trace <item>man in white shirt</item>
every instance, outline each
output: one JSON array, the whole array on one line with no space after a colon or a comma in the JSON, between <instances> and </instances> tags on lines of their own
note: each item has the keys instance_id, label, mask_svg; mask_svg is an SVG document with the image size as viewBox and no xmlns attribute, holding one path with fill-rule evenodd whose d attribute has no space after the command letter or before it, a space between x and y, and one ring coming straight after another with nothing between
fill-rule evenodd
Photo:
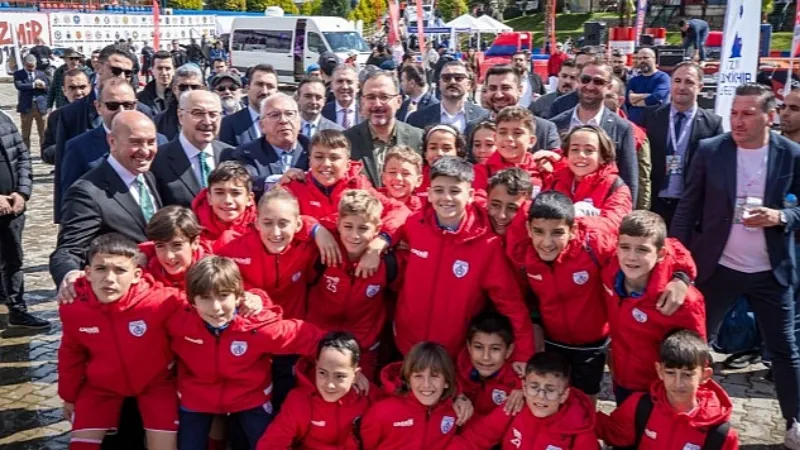
<instances>
[{"instance_id":1,"label":"man in white shirt","mask_svg":"<svg viewBox=\"0 0 800 450\"><path fill-rule=\"evenodd\" d=\"M341 126L334 122L322 117L321 112L324 105L325 97L325 85L323 79L316 77L305 77L300 83L296 92L296 99L301 117L300 133L310 140L319 131L325 129L329 129L344 130Z\"/></svg>"},{"instance_id":2,"label":"man in white shirt","mask_svg":"<svg viewBox=\"0 0 800 450\"><path fill-rule=\"evenodd\" d=\"M345 64L341 64L334 69L332 85L335 100L325 105L322 112L323 117L336 123L344 129L347 129L361 122L359 117L356 99L358 95L359 87L359 81L357 72L353 67Z\"/></svg>"},{"instance_id":3,"label":"man in white shirt","mask_svg":"<svg viewBox=\"0 0 800 450\"><path fill-rule=\"evenodd\" d=\"M546 93L543 82L540 76L531 70L531 58L529 53L525 51L516 52L512 57L512 64L519 72L522 91L518 104L524 108L528 108L533 101Z\"/></svg>"}]
</instances>

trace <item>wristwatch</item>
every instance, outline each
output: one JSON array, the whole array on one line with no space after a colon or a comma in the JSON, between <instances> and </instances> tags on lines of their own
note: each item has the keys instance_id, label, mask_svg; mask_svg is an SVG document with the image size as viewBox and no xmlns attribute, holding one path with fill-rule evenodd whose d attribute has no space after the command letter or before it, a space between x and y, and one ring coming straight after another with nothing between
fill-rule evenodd
<instances>
[{"instance_id":1,"label":"wristwatch","mask_svg":"<svg viewBox=\"0 0 800 450\"><path fill-rule=\"evenodd\" d=\"M785 225L788 223L786 215L784 211L782 210L780 211L779 212L779 219L781 224Z\"/></svg>"}]
</instances>

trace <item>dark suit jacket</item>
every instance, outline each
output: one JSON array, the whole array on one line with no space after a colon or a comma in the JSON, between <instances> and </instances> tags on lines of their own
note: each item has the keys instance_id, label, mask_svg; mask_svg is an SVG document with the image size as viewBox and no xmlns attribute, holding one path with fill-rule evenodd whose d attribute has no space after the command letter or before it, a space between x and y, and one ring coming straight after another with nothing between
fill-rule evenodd
<instances>
[{"instance_id":1,"label":"dark suit jacket","mask_svg":"<svg viewBox=\"0 0 800 450\"><path fill-rule=\"evenodd\" d=\"M535 127L536 143L531 151L558 149L560 150L561 146L561 140L555 124L549 120L534 116ZM468 146L469 154L471 159L471 153L472 141L471 143L472 131L479 122L469 122L464 134L469 139Z\"/></svg>"},{"instance_id":2,"label":"dark suit jacket","mask_svg":"<svg viewBox=\"0 0 800 450\"><path fill-rule=\"evenodd\" d=\"M39 70L34 70L34 81L30 81L27 70L22 69L14 72L14 85L18 92L18 102L16 112L23 114L29 113L34 108L33 103L34 98L38 96L47 96L48 87L50 83L45 73ZM45 84L45 89L35 89L32 83L36 80L42 80Z\"/></svg>"},{"instance_id":3,"label":"dark suit jacket","mask_svg":"<svg viewBox=\"0 0 800 450\"><path fill-rule=\"evenodd\" d=\"M242 164L248 171L252 177L253 191L259 199L264 192L264 186L268 177L272 175L278 175L283 173L281 161L276 151L266 138L262 137L241 146L224 150L221 155L221 161L235 160ZM309 169L308 152L308 145L310 141L303 135L299 135L294 152L293 167L306 171Z\"/></svg>"},{"instance_id":4,"label":"dark suit jacket","mask_svg":"<svg viewBox=\"0 0 800 450\"><path fill-rule=\"evenodd\" d=\"M406 123L414 127L422 129L429 125L441 123L441 103L439 103L420 110L410 115ZM471 130L471 128L489 117L491 112L471 102L467 101L464 107L466 122L465 132Z\"/></svg>"},{"instance_id":5,"label":"dark suit jacket","mask_svg":"<svg viewBox=\"0 0 800 450\"><path fill-rule=\"evenodd\" d=\"M176 138L160 147L151 167L151 172L155 178L159 194L165 206L178 205L190 208L193 200L202 189L201 185L184 151L179 138ZM233 147L218 141L212 141L215 165L220 164L222 151Z\"/></svg>"},{"instance_id":6,"label":"dark suit jacket","mask_svg":"<svg viewBox=\"0 0 800 450\"><path fill-rule=\"evenodd\" d=\"M321 116L320 115L318 125L316 131L326 130L327 129L331 129L340 131L344 131L342 127L336 123L327 119ZM303 126L301 122L301 131Z\"/></svg>"},{"instance_id":7,"label":"dark suit jacket","mask_svg":"<svg viewBox=\"0 0 800 450\"><path fill-rule=\"evenodd\" d=\"M633 200L637 198L639 181L638 163L635 145L633 125L629 122L607 108L604 108L601 127L608 135L616 145L616 161L619 171L619 175L630 188ZM569 131L574 108L550 119L556 126L559 133L563 134Z\"/></svg>"},{"instance_id":8,"label":"dark suit jacket","mask_svg":"<svg viewBox=\"0 0 800 450\"><path fill-rule=\"evenodd\" d=\"M157 115L154 120L158 132L166 136L168 140L176 139L180 133L180 125L178 117L178 106L177 102L172 102L167 107L167 109Z\"/></svg>"},{"instance_id":9,"label":"dark suit jacket","mask_svg":"<svg viewBox=\"0 0 800 450\"><path fill-rule=\"evenodd\" d=\"M41 145L41 157L43 161L48 164L55 164L55 149L57 128L62 109L61 108L55 109L48 114L47 118L45 131L42 144Z\"/></svg>"},{"instance_id":10,"label":"dark suit jacket","mask_svg":"<svg viewBox=\"0 0 800 450\"><path fill-rule=\"evenodd\" d=\"M570 110L574 108L579 104L579 100L577 90L567 94L563 95L555 99L552 104L550 108L549 117L547 118L552 118L566 111Z\"/></svg>"},{"instance_id":11,"label":"dark suit jacket","mask_svg":"<svg viewBox=\"0 0 800 450\"><path fill-rule=\"evenodd\" d=\"M326 103L321 112L321 115L325 118L333 122L338 124L337 120L336 107L336 101L334 100ZM355 110L355 125L361 123L361 119L359 113L358 104L356 101L352 106Z\"/></svg>"},{"instance_id":12,"label":"dark suit jacket","mask_svg":"<svg viewBox=\"0 0 800 450\"><path fill-rule=\"evenodd\" d=\"M432 105L435 105L439 103L439 101L436 97L433 89L429 89L421 98L417 106L417 111L424 109ZM396 114L396 118L401 121L405 121L406 117L408 113L408 109L411 102L411 98L404 100Z\"/></svg>"},{"instance_id":13,"label":"dark suit jacket","mask_svg":"<svg viewBox=\"0 0 800 450\"><path fill-rule=\"evenodd\" d=\"M650 142L652 171L651 176L652 195L655 199L665 186L666 176L666 158L668 151L669 120L671 103L652 108L648 108L645 112L643 126L647 133ZM724 133L722 125L722 118L710 111L698 108L692 123L684 164L683 175L686 182L691 161L695 154L700 140L720 135Z\"/></svg>"},{"instance_id":14,"label":"dark suit jacket","mask_svg":"<svg viewBox=\"0 0 800 450\"><path fill-rule=\"evenodd\" d=\"M735 205L737 178L737 146L729 132L719 136L701 141L698 147L690 169L685 190L679 202L671 225L670 234L680 240L693 253L698 270L697 282L701 283L712 275L718 264L731 230ZM786 195L790 193L800 197L800 146L791 141L771 131L770 137L764 201L764 207L785 211L787 222L785 226L765 228L764 233L767 249L775 278L783 286L796 283L794 230L800 228L800 207L784 208L783 203Z\"/></svg>"},{"instance_id":15,"label":"dark suit jacket","mask_svg":"<svg viewBox=\"0 0 800 450\"><path fill-rule=\"evenodd\" d=\"M377 167L373 151L373 144L369 129L368 122L365 121L343 132L350 141L352 146L351 155L351 160L356 161L361 161L364 165L365 175L369 178L373 185L377 187L381 186L381 174ZM419 152L421 152L423 138L423 130L409 125L403 122L395 121L396 127L397 145L406 145L414 149Z\"/></svg>"},{"instance_id":16,"label":"dark suit jacket","mask_svg":"<svg viewBox=\"0 0 800 450\"><path fill-rule=\"evenodd\" d=\"M529 72L529 77L528 77L532 90L532 94L544 95L546 92L542 79L537 73L533 72Z\"/></svg>"},{"instance_id":17,"label":"dark suit jacket","mask_svg":"<svg viewBox=\"0 0 800 450\"><path fill-rule=\"evenodd\" d=\"M75 183L67 192L64 204L62 220L55 251L51 254L49 265L50 273L56 285L60 285L63 278L69 271L83 268L86 262L86 253L93 239L101 235L112 232L118 232L138 243L146 241L145 231L146 227L145 219L138 204L120 178L108 162L105 161ZM163 207L153 177L149 172L145 177L158 209Z\"/></svg>"},{"instance_id":18,"label":"dark suit jacket","mask_svg":"<svg viewBox=\"0 0 800 450\"><path fill-rule=\"evenodd\" d=\"M237 147L258 139L256 132L253 127L254 122L251 117L249 107L245 108L231 115L224 117L222 121L218 140L232 146Z\"/></svg>"}]
</instances>

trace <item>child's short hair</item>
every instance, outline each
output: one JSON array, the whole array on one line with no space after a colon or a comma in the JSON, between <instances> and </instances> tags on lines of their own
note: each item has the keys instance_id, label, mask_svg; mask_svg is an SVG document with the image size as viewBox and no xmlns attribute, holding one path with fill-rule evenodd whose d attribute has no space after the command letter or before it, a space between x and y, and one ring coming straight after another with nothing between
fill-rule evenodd
<instances>
[{"instance_id":1,"label":"child's short hair","mask_svg":"<svg viewBox=\"0 0 800 450\"><path fill-rule=\"evenodd\" d=\"M533 114L526 108L514 105L503 108L495 117L495 123L499 126L503 122L516 121L520 121L529 131L533 135L536 131L535 123Z\"/></svg>"},{"instance_id":2,"label":"child's short hair","mask_svg":"<svg viewBox=\"0 0 800 450\"><path fill-rule=\"evenodd\" d=\"M99 236L91 242L87 255L89 264L96 255L101 254L119 256L136 259L140 256L140 252L136 243L127 237L119 233L108 233Z\"/></svg>"},{"instance_id":3,"label":"child's short hair","mask_svg":"<svg viewBox=\"0 0 800 450\"><path fill-rule=\"evenodd\" d=\"M367 190L359 189L351 189L345 191L339 203L338 210L340 219L346 216L365 216L367 220L376 224L380 224L383 207L379 200Z\"/></svg>"},{"instance_id":4,"label":"child's short hair","mask_svg":"<svg viewBox=\"0 0 800 450\"><path fill-rule=\"evenodd\" d=\"M575 219L575 210L574 205L571 199L563 193L556 191L549 191L538 194L532 203L528 215L528 222L535 219L556 220L564 220L569 227L573 226Z\"/></svg>"},{"instance_id":5,"label":"child's short hair","mask_svg":"<svg viewBox=\"0 0 800 450\"><path fill-rule=\"evenodd\" d=\"M152 217L147 225L146 234L148 240L155 242L168 242L173 239L179 234L185 236L189 241L193 241L200 236L202 229L196 216L191 209L176 205L170 205L158 210Z\"/></svg>"},{"instance_id":6,"label":"child's short hair","mask_svg":"<svg viewBox=\"0 0 800 450\"><path fill-rule=\"evenodd\" d=\"M188 300L193 305L197 296L204 297L219 296L234 294L238 297L244 295L243 281L239 269L235 262L228 258L217 256L206 256L189 268L186 274L186 288Z\"/></svg>"},{"instance_id":7,"label":"child's short hair","mask_svg":"<svg viewBox=\"0 0 800 450\"><path fill-rule=\"evenodd\" d=\"M300 209L298 200L291 192L284 188L280 187L274 187L263 195L258 204L258 214L272 201L288 201L299 216L300 212Z\"/></svg>"},{"instance_id":8,"label":"child's short hair","mask_svg":"<svg viewBox=\"0 0 800 450\"><path fill-rule=\"evenodd\" d=\"M384 159L384 171L387 163L392 159L396 159L402 162L407 162L412 164L416 169L418 174L422 172L423 159L418 152L417 152L410 147L405 145L398 145L390 148L386 153Z\"/></svg>"},{"instance_id":9,"label":"child's short hair","mask_svg":"<svg viewBox=\"0 0 800 450\"><path fill-rule=\"evenodd\" d=\"M510 319L506 316L497 312L491 311L486 311L474 317L469 324L467 335L467 340L471 341L478 332L489 334L497 334L502 338L507 347L514 343L514 339L513 328Z\"/></svg>"},{"instance_id":10,"label":"child's short hair","mask_svg":"<svg viewBox=\"0 0 800 450\"><path fill-rule=\"evenodd\" d=\"M657 249L661 250L665 244L667 234L666 225L662 217L655 213L644 210L635 210L623 218L619 230L619 235L624 235L634 237L641 237L652 238Z\"/></svg>"},{"instance_id":11,"label":"child's short hair","mask_svg":"<svg viewBox=\"0 0 800 450\"><path fill-rule=\"evenodd\" d=\"M460 157L448 156L444 156L435 161L431 168L430 177L431 182L439 177L444 177L455 178L460 182L473 183L475 176L472 164Z\"/></svg>"},{"instance_id":12,"label":"child's short hair","mask_svg":"<svg viewBox=\"0 0 800 450\"><path fill-rule=\"evenodd\" d=\"M423 144L422 148L424 153L426 150L431 135L437 131L443 131L451 134L455 136L456 150L456 154L458 157L465 158L467 153L466 142L462 134L453 126L445 124L435 124L425 127L424 132Z\"/></svg>"},{"instance_id":13,"label":"child's short hair","mask_svg":"<svg viewBox=\"0 0 800 450\"><path fill-rule=\"evenodd\" d=\"M616 148L614 142L602 128L592 125L582 125L571 129L565 136L562 141L562 149L564 154L567 154L570 146L572 137L579 132L589 132L594 134L598 137L600 161L601 164L607 164L616 161Z\"/></svg>"},{"instance_id":14,"label":"child's short hair","mask_svg":"<svg viewBox=\"0 0 800 450\"><path fill-rule=\"evenodd\" d=\"M351 333L344 331L332 331L325 334L318 344L316 354L316 359L319 360L321 353L324 349L333 349L343 353L348 350L351 354L351 362L353 367L357 367L360 360L361 351L358 343L355 337Z\"/></svg>"},{"instance_id":15,"label":"child's short hair","mask_svg":"<svg viewBox=\"0 0 800 450\"><path fill-rule=\"evenodd\" d=\"M450 398L455 396L458 388L457 384L455 367L453 362L444 347L437 343L429 341L423 341L413 346L405 358L402 365L401 372L402 383L398 390L398 394L407 394L410 390L410 379L412 374L422 372L428 369L433 374L439 374L443 376L447 385L442 395L442 399Z\"/></svg>"},{"instance_id":16,"label":"child's short hair","mask_svg":"<svg viewBox=\"0 0 800 450\"><path fill-rule=\"evenodd\" d=\"M685 329L678 329L668 333L661 346L660 357L660 362L664 367L672 369L687 369L692 370L698 367L703 368L709 367L712 362L712 358L710 348L702 337L693 331Z\"/></svg>"},{"instance_id":17,"label":"child's short hair","mask_svg":"<svg viewBox=\"0 0 800 450\"><path fill-rule=\"evenodd\" d=\"M522 194L529 198L532 196L533 190L532 180L529 174L525 171L516 167L512 167L498 172L491 176L489 183L488 192L500 185L504 185L509 195L516 196Z\"/></svg>"},{"instance_id":18,"label":"child's short hair","mask_svg":"<svg viewBox=\"0 0 800 450\"><path fill-rule=\"evenodd\" d=\"M546 352L540 352L531 357L527 363L525 371L526 376L532 373L541 376L552 375L562 379L569 384L571 369L569 360L560 354L552 351Z\"/></svg>"},{"instance_id":19,"label":"child's short hair","mask_svg":"<svg viewBox=\"0 0 800 450\"><path fill-rule=\"evenodd\" d=\"M311 140L309 147L310 152L317 145L331 149L345 149L348 157L351 155L351 144L349 140L342 131L331 129L325 129L317 132Z\"/></svg>"},{"instance_id":20,"label":"child's short hair","mask_svg":"<svg viewBox=\"0 0 800 450\"><path fill-rule=\"evenodd\" d=\"M236 161L226 161L221 163L208 175L208 184L209 188L215 184L231 181L246 188L248 192L252 192L252 178L246 168Z\"/></svg>"}]
</instances>

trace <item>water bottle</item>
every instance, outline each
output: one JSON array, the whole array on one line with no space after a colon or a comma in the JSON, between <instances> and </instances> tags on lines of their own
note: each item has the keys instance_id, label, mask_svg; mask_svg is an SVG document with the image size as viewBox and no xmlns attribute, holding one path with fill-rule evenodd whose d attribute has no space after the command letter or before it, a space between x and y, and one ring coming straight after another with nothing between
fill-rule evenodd
<instances>
[{"instance_id":1,"label":"water bottle","mask_svg":"<svg viewBox=\"0 0 800 450\"><path fill-rule=\"evenodd\" d=\"M783 202L783 208L790 208L798 206L798 199L796 195L792 193L788 193L785 197L784 201Z\"/></svg>"}]
</instances>

